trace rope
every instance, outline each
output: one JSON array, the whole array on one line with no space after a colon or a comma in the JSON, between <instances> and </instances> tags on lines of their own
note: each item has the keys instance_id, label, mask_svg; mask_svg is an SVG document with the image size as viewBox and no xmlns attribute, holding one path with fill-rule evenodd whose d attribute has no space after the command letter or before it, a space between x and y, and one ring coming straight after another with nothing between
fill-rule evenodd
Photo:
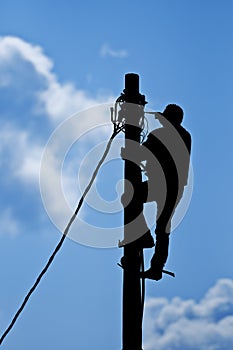
<instances>
[{"instance_id":1,"label":"rope","mask_svg":"<svg viewBox=\"0 0 233 350\"><path fill-rule=\"evenodd\" d=\"M114 131L110 138L108 142L105 150L102 157L99 162L93 174L91 179L82 196L80 200L74 213L70 219L59 242L55 248L53 252L49 258L47 263L41 272L33 285L27 294L23 301L21 305L15 314L11 322L3 334L0 339L0 346L4 340L13 327L23 310L32 294L35 290L43 277L52 263L56 255L61 248L68 233L70 228L76 217L83 203L85 198L89 191L97 175L99 169L103 163L110 149L112 141L115 137L122 129L122 127L119 128L114 128Z\"/></svg>"}]
</instances>

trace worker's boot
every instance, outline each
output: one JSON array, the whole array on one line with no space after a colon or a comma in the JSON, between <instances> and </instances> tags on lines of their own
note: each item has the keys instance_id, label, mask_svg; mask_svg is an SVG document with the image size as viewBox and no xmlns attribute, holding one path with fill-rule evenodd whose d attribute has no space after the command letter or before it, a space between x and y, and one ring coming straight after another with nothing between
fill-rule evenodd
<instances>
[{"instance_id":1,"label":"worker's boot","mask_svg":"<svg viewBox=\"0 0 233 350\"><path fill-rule=\"evenodd\" d=\"M142 272L142 277L158 281L162 278L162 274L163 268L167 260L168 255L169 239L169 235L165 233L161 234L157 234L156 237L156 241L155 252L151 260L151 265L150 269L149 269L143 273Z\"/></svg>"}]
</instances>

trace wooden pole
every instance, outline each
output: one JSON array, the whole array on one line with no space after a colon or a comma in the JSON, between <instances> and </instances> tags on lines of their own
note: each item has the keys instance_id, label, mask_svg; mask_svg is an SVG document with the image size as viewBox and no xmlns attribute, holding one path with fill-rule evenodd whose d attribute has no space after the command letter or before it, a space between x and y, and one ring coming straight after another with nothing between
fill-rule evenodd
<instances>
[{"instance_id":1,"label":"wooden pole","mask_svg":"<svg viewBox=\"0 0 233 350\"><path fill-rule=\"evenodd\" d=\"M124 250L123 293L123 319L122 334L123 350L142 350L142 303L140 275L140 250L134 245L126 244ZM124 109L125 125L125 153L132 147L132 141L140 144L140 133L141 135L140 120L144 114L145 96L139 93L139 75L132 73L125 74L125 87L124 92L120 97L123 102L121 109ZM129 183L133 186L134 191L132 199L129 204L124 207L124 242L132 241L135 233L130 230L129 224L141 214L143 205L138 197L137 190L141 183L141 170L139 166L129 160L125 160L124 176L125 180L124 196L126 197L131 194Z\"/></svg>"}]
</instances>

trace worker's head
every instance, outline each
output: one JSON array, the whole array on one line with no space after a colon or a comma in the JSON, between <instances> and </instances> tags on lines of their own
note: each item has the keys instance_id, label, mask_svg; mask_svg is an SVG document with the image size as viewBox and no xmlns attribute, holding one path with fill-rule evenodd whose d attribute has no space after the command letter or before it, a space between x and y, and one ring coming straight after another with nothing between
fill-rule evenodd
<instances>
[{"instance_id":1,"label":"worker's head","mask_svg":"<svg viewBox=\"0 0 233 350\"><path fill-rule=\"evenodd\" d=\"M175 125L178 125L182 123L183 119L183 112L182 108L175 104L170 104L166 106L165 110L161 113L159 113L171 123Z\"/></svg>"}]
</instances>

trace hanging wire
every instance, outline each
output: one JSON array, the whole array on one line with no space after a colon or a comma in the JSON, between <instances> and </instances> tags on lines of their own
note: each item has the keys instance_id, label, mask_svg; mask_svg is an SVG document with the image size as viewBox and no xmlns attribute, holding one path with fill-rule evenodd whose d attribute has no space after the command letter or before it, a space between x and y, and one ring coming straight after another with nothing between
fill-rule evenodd
<instances>
[{"instance_id":1,"label":"hanging wire","mask_svg":"<svg viewBox=\"0 0 233 350\"><path fill-rule=\"evenodd\" d=\"M91 179L82 196L80 200L74 213L70 219L67 225L59 242L55 248L53 252L49 258L47 263L41 272L38 276L35 282L27 294L23 301L21 305L15 314L11 322L5 331L2 335L0 339L0 346L4 340L13 327L23 310L32 294L35 290L43 277L52 263L57 253L58 253L62 246L71 226L75 219L83 203L85 198L89 191L96 177L98 172L106 157L110 149L112 142L115 137L123 128L123 126L114 126L114 131L111 136L108 142L105 150L102 157L99 162L93 174Z\"/></svg>"},{"instance_id":2,"label":"hanging wire","mask_svg":"<svg viewBox=\"0 0 233 350\"><path fill-rule=\"evenodd\" d=\"M139 253L140 260L140 264L141 272L140 270L141 278L141 317L143 321L144 308L145 300L145 282L144 273L145 269L144 264L144 258L143 249L141 249Z\"/></svg>"}]
</instances>

